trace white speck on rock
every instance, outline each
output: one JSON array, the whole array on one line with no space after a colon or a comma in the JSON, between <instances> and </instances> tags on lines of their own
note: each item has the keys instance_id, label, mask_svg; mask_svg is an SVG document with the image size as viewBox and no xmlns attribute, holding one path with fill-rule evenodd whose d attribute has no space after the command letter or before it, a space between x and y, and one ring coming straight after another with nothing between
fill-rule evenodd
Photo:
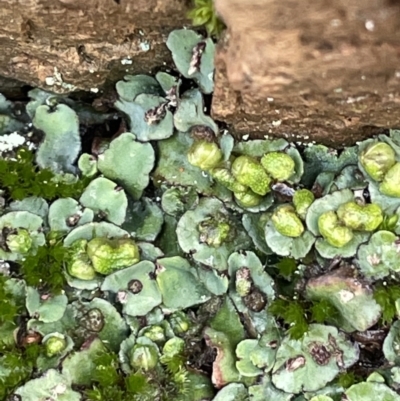
<instances>
[{"instance_id":1,"label":"white speck on rock","mask_svg":"<svg viewBox=\"0 0 400 401\"><path fill-rule=\"evenodd\" d=\"M129 57L125 57L127 58L124 58L121 60L121 64L124 65L131 65L133 62L131 58Z\"/></svg>"},{"instance_id":2,"label":"white speck on rock","mask_svg":"<svg viewBox=\"0 0 400 401\"><path fill-rule=\"evenodd\" d=\"M142 43L141 41L139 46L141 50L145 52L149 51L151 47L149 42L147 41L143 41Z\"/></svg>"},{"instance_id":3,"label":"white speck on rock","mask_svg":"<svg viewBox=\"0 0 400 401\"><path fill-rule=\"evenodd\" d=\"M366 20L365 24L365 28L369 31L371 32L374 31L375 27L375 24L373 20Z\"/></svg>"},{"instance_id":4,"label":"white speck on rock","mask_svg":"<svg viewBox=\"0 0 400 401\"><path fill-rule=\"evenodd\" d=\"M272 125L275 127L279 127L281 125L282 121L280 120L274 120L276 121L272 121Z\"/></svg>"},{"instance_id":5,"label":"white speck on rock","mask_svg":"<svg viewBox=\"0 0 400 401\"><path fill-rule=\"evenodd\" d=\"M330 25L333 27L338 27L342 25L342 24L341 20L337 19L333 19L330 21Z\"/></svg>"},{"instance_id":6,"label":"white speck on rock","mask_svg":"<svg viewBox=\"0 0 400 401\"><path fill-rule=\"evenodd\" d=\"M45 78L45 81L46 85L51 86L55 85L55 81L54 77L50 76L49 76Z\"/></svg>"}]
</instances>

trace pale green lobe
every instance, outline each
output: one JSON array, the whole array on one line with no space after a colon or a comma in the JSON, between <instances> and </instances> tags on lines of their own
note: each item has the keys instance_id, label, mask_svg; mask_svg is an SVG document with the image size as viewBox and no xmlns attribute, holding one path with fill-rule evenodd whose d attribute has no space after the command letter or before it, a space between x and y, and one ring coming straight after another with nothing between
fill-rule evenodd
<instances>
[{"instance_id":1,"label":"pale green lobe","mask_svg":"<svg viewBox=\"0 0 400 401\"><path fill-rule=\"evenodd\" d=\"M313 193L310 190L306 189L300 189L295 192L293 196L293 203L295 207L297 214L303 219L305 219L306 214L309 207L313 202L315 198Z\"/></svg>"},{"instance_id":2,"label":"pale green lobe","mask_svg":"<svg viewBox=\"0 0 400 401\"><path fill-rule=\"evenodd\" d=\"M152 341L158 344L159 343L164 343L166 340L164 328L159 325L154 325L145 329L141 334L146 337L148 338Z\"/></svg>"},{"instance_id":3,"label":"pale green lobe","mask_svg":"<svg viewBox=\"0 0 400 401\"><path fill-rule=\"evenodd\" d=\"M242 192L234 192L234 196L239 205L246 208L250 207L254 207L258 206L261 202L262 201L262 197L261 196L256 194L250 189L246 190L248 191Z\"/></svg>"},{"instance_id":4,"label":"pale green lobe","mask_svg":"<svg viewBox=\"0 0 400 401\"><path fill-rule=\"evenodd\" d=\"M88 241L84 239L76 240L70 247L70 252L71 258L67 265L67 270L70 275L81 280L88 281L94 279L96 275L96 273L92 265L91 261L86 252L86 249Z\"/></svg>"},{"instance_id":5,"label":"pale green lobe","mask_svg":"<svg viewBox=\"0 0 400 401\"><path fill-rule=\"evenodd\" d=\"M377 142L367 147L361 154L360 157L360 162L363 167L370 177L377 181L382 181L385 175L389 170L395 163L395 152L391 146L384 142Z\"/></svg>"},{"instance_id":6,"label":"pale green lobe","mask_svg":"<svg viewBox=\"0 0 400 401\"><path fill-rule=\"evenodd\" d=\"M382 210L380 206L376 204L369 204L364 206L360 205L353 201L344 204L339 207L337 211L337 215L339 219L345 224L345 226L353 230L366 231L374 231L382 223L383 219L383 214Z\"/></svg>"},{"instance_id":7,"label":"pale green lobe","mask_svg":"<svg viewBox=\"0 0 400 401\"><path fill-rule=\"evenodd\" d=\"M215 218L211 218L200 223L198 227L198 231L200 232L200 242L205 243L210 246L216 248L220 247L227 239L230 233L231 229L229 223L226 221L220 220Z\"/></svg>"},{"instance_id":8,"label":"pale green lobe","mask_svg":"<svg viewBox=\"0 0 400 401\"><path fill-rule=\"evenodd\" d=\"M170 339L164 344L162 351L163 357L170 358L179 355L183 353L185 347L185 343L184 340L178 337L174 337Z\"/></svg>"},{"instance_id":9,"label":"pale green lobe","mask_svg":"<svg viewBox=\"0 0 400 401\"><path fill-rule=\"evenodd\" d=\"M33 122L34 127L41 130L45 133L45 137L36 154L36 162L42 168L49 168L57 173L66 172L74 173L76 169L73 165L81 150L81 139L79 133L79 119L77 113L65 104L59 104L53 107L45 105L39 106L36 110Z\"/></svg>"},{"instance_id":10,"label":"pale green lobe","mask_svg":"<svg viewBox=\"0 0 400 401\"><path fill-rule=\"evenodd\" d=\"M18 229L16 234L12 234L8 235L6 240L7 246L11 252L23 254L27 253L32 249L33 241L27 229Z\"/></svg>"},{"instance_id":11,"label":"pale green lobe","mask_svg":"<svg viewBox=\"0 0 400 401\"><path fill-rule=\"evenodd\" d=\"M96 272L93 267L87 255L85 256L81 256L76 258L68 265L67 270L70 275L81 280L88 281L92 280L96 277Z\"/></svg>"},{"instance_id":12,"label":"pale green lobe","mask_svg":"<svg viewBox=\"0 0 400 401\"><path fill-rule=\"evenodd\" d=\"M56 355L61 353L65 348L67 344L65 337L62 335L54 335L47 339L46 343L45 341L45 346L46 354L48 357L52 357Z\"/></svg>"},{"instance_id":13,"label":"pale green lobe","mask_svg":"<svg viewBox=\"0 0 400 401\"><path fill-rule=\"evenodd\" d=\"M155 368L158 362L158 354L157 349L154 345L150 344L136 344L133 348L131 352L130 358L130 362L132 367L138 369L142 369L146 371L150 370Z\"/></svg>"},{"instance_id":14,"label":"pale green lobe","mask_svg":"<svg viewBox=\"0 0 400 401\"><path fill-rule=\"evenodd\" d=\"M190 327L191 323L190 319L187 316L183 311L177 311L170 316L169 321L170 324L175 334L182 334L188 331Z\"/></svg>"},{"instance_id":15,"label":"pale green lobe","mask_svg":"<svg viewBox=\"0 0 400 401\"><path fill-rule=\"evenodd\" d=\"M318 220L318 228L321 234L326 240L330 244L335 247L341 248L351 241L353 237L352 231L347 227L341 226L338 217L334 211L328 211L322 214L321 214Z\"/></svg>"},{"instance_id":16,"label":"pale green lobe","mask_svg":"<svg viewBox=\"0 0 400 401\"><path fill-rule=\"evenodd\" d=\"M210 173L213 178L224 186L231 191L235 193L240 192L246 192L247 187L246 186L239 183L232 174L230 170L228 168L222 167L216 167L211 170Z\"/></svg>"},{"instance_id":17,"label":"pale green lobe","mask_svg":"<svg viewBox=\"0 0 400 401\"><path fill-rule=\"evenodd\" d=\"M291 205L284 205L277 208L274 212L271 218L273 224L276 230L281 234L288 237L300 237L304 231L304 227L299 217L296 215L295 210Z\"/></svg>"},{"instance_id":18,"label":"pale green lobe","mask_svg":"<svg viewBox=\"0 0 400 401\"><path fill-rule=\"evenodd\" d=\"M93 265L94 270L99 273L106 275L126 267L136 264L140 260L139 255L139 249L135 242L130 239L124 238L117 239L99 238L94 238L87 244L87 253Z\"/></svg>"},{"instance_id":19,"label":"pale green lobe","mask_svg":"<svg viewBox=\"0 0 400 401\"><path fill-rule=\"evenodd\" d=\"M206 171L207 171L215 167L220 163L223 158L222 152L216 143L204 141L195 141L188 151L188 159L189 163Z\"/></svg>"},{"instance_id":20,"label":"pale green lobe","mask_svg":"<svg viewBox=\"0 0 400 401\"><path fill-rule=\"evenodd\" d=\"M263 196L270 192L270 187L271 179L261 165L257 160L249 156L242 155L236 158L232 164L232 168L231 170L233 175L240 184L250 187L251 190L257 194Z\"/></svg>"},{"instance_id":21,"label":"pale green lobe","mask_svg":"<svg viewBox=\"0 0 400 401\"><path fill-rule=\"evenodd\" d=\"M261 163L263 167L271 177L279 181L283 181L287 180L294 174L295 170L295 163L291 157L285 153L281 152L272 152L264 155L261 159Z\"/></svg>"},{"instance_id":22,"label":"pale green lobe","mask_svg":"<svg viewBox=\"0 0 400 401\"><path fill-rule=\"evenodd\" d=\"M388 171L379 187L380 192L385 195L392 197L400 197L400 163L395 163Z\"/></svg>"}]
</instances>

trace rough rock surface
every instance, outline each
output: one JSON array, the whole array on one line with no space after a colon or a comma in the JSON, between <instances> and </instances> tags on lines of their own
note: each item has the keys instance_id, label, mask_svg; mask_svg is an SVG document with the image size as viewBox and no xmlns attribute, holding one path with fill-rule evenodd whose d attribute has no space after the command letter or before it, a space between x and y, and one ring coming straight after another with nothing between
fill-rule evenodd
<instances>
[{"instance_id":1,"label":"rough rock surface","mask_svg":"<svg viewBox=\"0 0 400 401\"><path fill-rule=\"evenodd\" d=\"M253 136L282 136L302 142L313 140L334 146L351 143L389 127L400 127L400 2L396 0L343 1L339 0L214 0L217 10L229 28L225 37L219 44L216 59L216 86L213 99L212 112L215 119L228 123L238 135L249 134Z\"/></svg>"},{"instance_id":2,"label":"rough rock surface","mask_svg":"<svg viewBox=\"0 0 400 401\"><path fill-rule=\"evenodd\" d=\"M0 0L0 76L16 79L30 85L49 89L60 93L81 90L95 90L106 81L114 82L126 73L148 72L154 68L158 68L170 62L170 54L164 43L171 30L188 22L185 18L187 7L185 0L4 0Z\"/></svg>"}]
</instances>

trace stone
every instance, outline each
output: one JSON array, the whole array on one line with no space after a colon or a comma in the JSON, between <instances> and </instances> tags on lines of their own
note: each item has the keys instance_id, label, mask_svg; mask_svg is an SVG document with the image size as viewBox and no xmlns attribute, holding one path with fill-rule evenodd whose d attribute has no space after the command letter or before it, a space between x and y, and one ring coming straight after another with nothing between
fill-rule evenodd
<instances>
[{"instance_id":1,"label":"stone","mask_svg":"<svg viewBox=\"0 0 400 401\"><path fill-rule=\"evenodd\" d=\"M105 84L113 85L126 74L147 73L172 66L170 54L165 44L168 34L172 29L179 28L188 23L186 19L187 6L184 0L24 0L18 1L6 0L1 2L0 15L0 76L20 81L28 85L45 89L58 93L85 91L95 93Z\"/></svg>"},{"instance_id":2,"label":"stone","mask_svg":"<svg viewBox=\"0 0 400 401\"><path fill-rule=\"evenodd\" d=\"M226 122L237 137L248 134L253 138L266 136L287 138L292 141L305 142L314 141L336 147L351 144L377 133L382 133L388 128L400 126L400 24L400 2L396 0L373 0L366 2L332 0L328 1L312 0L295 1L287 0L215 0L216 10L229 28L218 44L216 58L215 88L212 105L212 116L217 120Z\"/></svg>"}]
</instances>

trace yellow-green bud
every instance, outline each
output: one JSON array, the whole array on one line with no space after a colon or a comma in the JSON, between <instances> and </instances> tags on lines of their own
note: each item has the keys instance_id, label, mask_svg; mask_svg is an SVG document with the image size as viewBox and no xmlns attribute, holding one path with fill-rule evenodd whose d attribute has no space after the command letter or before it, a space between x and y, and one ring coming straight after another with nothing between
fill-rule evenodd
<instances>
[{"instance_id":1,"label":"yellow-green bud","mask_svg":"<svg viewBox=\"0 0 400 401\"><path fill-rule=\"evenodd\" d=\"M262 196L266 195L270 191L270 187L271 179L258 161L250 156L243 155L238 157L233 161L231 170L233 175L240 184L247 186L255 193Z\"/></svg>"},{"instance_id":2,"label":"yellow-green bud","mask_svg":"<svg viewBox=\"0 0 400 401\"><path fill-rule=\"evenodd\" d=\"M52 357L61 353L66 347L67 343L65 338L62 334L56 333L58 334L51 335L45 342L45 350L46 354L48 357Z\"/></svg>"},{"instance_id":3,"label":"yellow-green bud","mask_svg":"<svg viewBox=\"0 0 400 401\"><path fill-rule=\"evenodd\" d=\"M285 153L281 152L271 152L264 155L261 159L261 163L263 167L271 177L279 181L284 181L289 179L295 172L295 163L291 157Z\"/></svg>"},{"instance_id":4,"label":"yellow-green bud","mask_svg":"<svg viewBox=\"0 0 400 401\"><path fill-rule=\"evenodd\" d=\"M297 215L293 206L289 205L283 205L276 208L272 215L271 220L274 225L275 229L281 234L285 236L292 237L297 237L301 236L304 231L304 227L300 219Z\"/></svg>"},{"instance_id":5,"label":"yellow-green bud","mask_svg":"<svg viewBox=\"0 0 400 401\"><path fill-rule=\"evenodd\" d=\"M382 181L385 175L389 170L395 163L395 152L391 146L384 142L377 142L370 145L361 153L360 158L360 162L363 167L366 171L374 180L378 181Z\"/></svg>"},{"instance_id":6,"label":"yellow-green bud","mask_svg":"<svg viewBox=\"0 0 400 401\"><path fill-rule=\"evenodd\" d=\"M216 248L220 247L227 238L230 233L231 229L229 224L227 221L211 218L202 222L198 225L198 229L200 233L199 241L202 243L206 243L210 246Z\"/></svg>"},{"instance_id":7,"label":"yellow-green bud","mask_svg":"<svg viewBox=\"0 0 400 401\"><path fill-rule=\"evenodd\" d=\"M139 249L133 240L127 238L111 239L97 237L88 242L87 249L87 253L92 263L94 270L99 273L106 275L111 273L114 271L136 264L140 260Z\"/></svg>"},{"instance_id":8,"label":"yellow-green bud","mask_svg":"<svg viewBox=\"0 0 400 401\"><path fill-rule=\"evenodd\" d=\"M167 340L166 339L164 328L158 325L154 325L145 329L141 334L154 342L158 344L163 343Z\"/></svg>"},{"instance_id":9,"label":"yellow-green bud","mask_svg":"<svg viewBox=\"0 0 400 401\"><path fill-rule=\"evenodd\" d=\"M380 206L376 204L368 204L364 206L360 205L353 201L344 204L339 207L337 211L337 215L339 219L343 222L345 226L353 230L369 231L373 231L379 227L383 220L383 214L382 210Z\"/></svg>"},{"instance_id":10,"label":"yellow-green bud","mask_svg":"<svg viewBox=\"0 0 400 401\"><path fill-rule=\"evenodd\" d=\"M258 205L262 202L262 198L261 196L256 194L250 189L246 190L248 191L242 192L234 192L234 196L239 206L246 208L259 206Z\"/></svg>"},{"instance_id":11,"label":"yellow-green bud","mask_svg":"<svg viewBox=\"0 0 400 401\"><path fill-rule=\"evenodd\" d=\"M142 369L146 371L150 370L155 368L158 362L158 353L157 349L155 345L147 344L135 344L130 354L130 363L133 368L138 369Z\"/></svg>"},{"instance_id":12,"label":"yellow-green bud","mask_svg":"<svg viewBox=\"0 0 400 401\"><path fill-rule=\"evenodd\" d=\"M206 171L207 171L215 167L222 161L223 157L222 151L221 151L216 143L203 140L199 141L195 141L188 151L188 159L189 163Z\"/></svg>"},{"instance_id":13,"label":"yellow-green bud","mask_svg":"<svg viewBox=\"0 0 400 401\"><path fill-rule=\"evenodd\" d=\"M73 277L83 280L91 280L95 278L96 273L88 256L86 252L86 249L88 242L86 239L79 239L72 244L70 248L70 253L71 257L67 264L67 270L69 274Z\"/></svg>"},{"instance_id":14,"label":"yellow-green bud","mask_svg":"<svg viewBox=\"0 0 400 401\"><path fill-rule=\"evenodd\" d=\"M71 261L67 264L67 270L70 276L83 280L88 281L94 279L96 275L96 273L89 259L86 254L86 256L76 258Z\"/></svg>"},{"instance_id":15,"label":"yellow-green bud","mask_svg":"<svg viewBox=\"0 0 400 401\"><path fill-rule=\"evenodd\" d=\"M24 229L18 229L16 234L9 234L6 240L7 246L11 252L14 252L23 254L27 253L31 250L33 242L28 230Z\"/></svg>"},{"instance_id":16,"label":"yellow-green bud","mask_svg":"<svg viewBox=\"0 0 400 401\"><path fill-rule=\"evenodd\" d=\"M400 197L400 163L396 163L389 169L380 185L379 189L382 194L392 197Z\"/></svg>"},{"instance_id":17,"label":"yellow-green bud","mask_svg":"<svg viewBox=\"0 0 400 401\"><path fill-rule=\"evenodd\" d=\"M321 214L318 220L318 226L320 233L325 239L328 243L335 247L340 248L344 246L348 243L353 239L353 232L347 227L341 225L337 215L334 211L328 211Z\"/></svg>"},{"instance_id":18,"label":"yellow-green bud","mask_svg":"<svg viewBox=\"0 0 400 401\"><path fill-rule=\"evenodd\" d=\"M174 313L169 317L169 321L173 330L175 334L180 334L184 333L188 331L191 325L191 321L183 311L178 311Z\"/></svg>"},{"instance_id":19,"label":"yellow-green bud","mask_svg":"<svg viewBox=\"0 0 400 401\"><path fill-rule=\"evenodd\" d=\"M232 174L228 168L222 167L215 167L217 168L213 168L210 172L211 176L218 182L224 186L229 190L233 192L245 192L247 189L247 187L239 183Z\"/></svg>"},{"instance_id":20,"label":"yellow-green bud","mask_svg":"<svg viewBox=\"0 0 400 401\"><path fill-rule=\"evenodd\" d=\"M307 212L308 209L313 202L315 198L313 193L310 190L306 189L300 189L295 192L293 196L293 203L295 207L297 214L303 219L305 219Z\"/></svg>"}]
</instances>

